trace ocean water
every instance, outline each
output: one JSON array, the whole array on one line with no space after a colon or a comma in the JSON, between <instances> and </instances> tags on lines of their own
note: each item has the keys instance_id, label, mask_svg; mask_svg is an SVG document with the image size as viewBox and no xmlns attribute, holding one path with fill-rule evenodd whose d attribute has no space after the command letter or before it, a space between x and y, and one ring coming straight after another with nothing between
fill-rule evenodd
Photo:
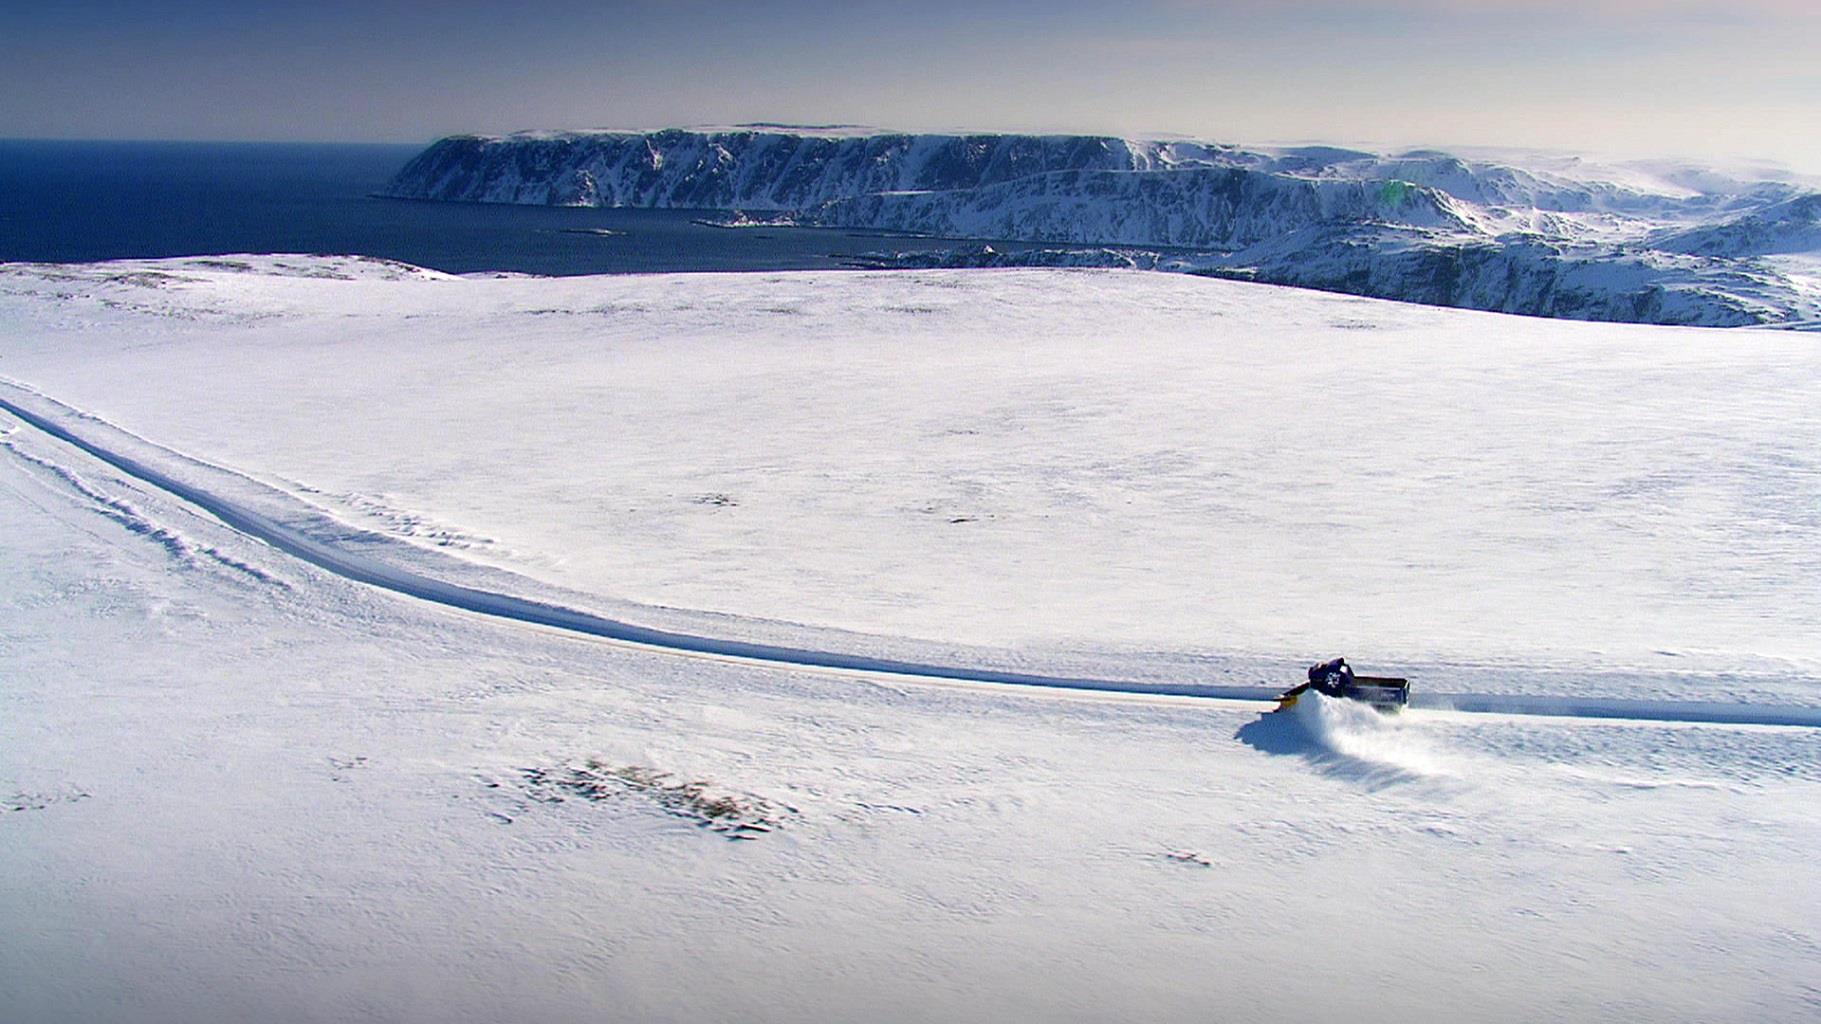
<instances>
[{"instance_id":1,"label":"ocean water","mask_svg":"<svg viewBox=\"0 0 1821 1024\"><path fill-rule=\"evenodd\" d=\"M420 148L412 145L155 143L0 140L0 261L80 262L124 258L275 252L371 255L457 273L503 270L552 275L629 272L824 269L844 267L855 255L907 247L900 238L879 233L836 229L762 228L725 229L694 223L702 212L671 210L603 210L421 202L373 196Z\"/></svg>"}]
</instances>

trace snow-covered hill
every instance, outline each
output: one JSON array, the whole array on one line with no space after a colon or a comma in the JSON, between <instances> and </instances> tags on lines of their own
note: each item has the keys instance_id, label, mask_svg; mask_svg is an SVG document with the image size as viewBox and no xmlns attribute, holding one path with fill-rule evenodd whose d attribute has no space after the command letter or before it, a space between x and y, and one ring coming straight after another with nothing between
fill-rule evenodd
<instances>
[{"instance_id":1,"label":"snow-covered hill","mask_svg":"<svg viewBox=\"0 0 1821 1024\"><path fill-rule=\"evenodd\" d=\"M1668 251L1727 257L1797 253L1821 253L1821 193L1808 193L1761 207L1745 214L1716 223L1671 232L1653 240L1652 247Z\"/></svg>"},{"instance_id":2,"label":"snow-covered hill","mask_svg":"<svg viewBox=\"0 0 1821 1024\"><path fill-rule=\"evenodd\" d=\"M1816 249L1814 182L1661 165L1599 166L1558 159L1471 159L1427 149L1386 155L1332 147L1245 148L1180 139L1130 139L1106 136L950 135L749 126L648 132L533 132L500 137L459 136L437 141L398 174L386 194L402 198L554 205L675 208L754 212L797 223L882 229L954 239L1015 240L1152 249L1143 264L1435 304L1568 318L1725 326L1800 322L1821 316L1821 295L1812 282L1760 257ZM927 246L900 257L907 266L942 263L945 255ZM962 250L949 259L957 266L973 258Z\"/></svg>"},{"instance_id":3,"label":"snow-covered hill","mask_svg":"<svg viewBox=\"0 0 1821 1024\"><path fill-rule=\"evenodd\" d=\"M1064 271L457 277L354 258L251 256L0 268L0 1017L7 1022L398 1022L1203 1021L1812 1023L1821 997L1821 672L1820 363L1808 336L1523 319L1164 274ZM1131 680L1131 690L1282 684L1331 654L1412 676L1418 695L1564 699L1540 717L1464 702L1388 716L1313 699L1280 716L1266 702L979 684L720 657L582 637L387 587L411 575L708 636L934 662ZM248 531L248 512L393 576L354 577ZM1721 701L1736 717L1672 718L1652 707ZM1583 700L1635 709L1627 718L1585 718Z\"/></svg>"},{"instance_id":4,"label":"snow-covered hill","mask_svg":"<svg viewBox=\"0 0 1821 1024\"><path fill-rule=\"evenodd\" d=\"M1540 661L1606 670L1686 668L1707 657L1729 670L1821 672L1821 609L1806 597L1821 568L1821 532L1805 498L1821 457L1812 339L1790 333L1663 329L1504 317L1166 274L1072 271L453 279L370 261L255 257L0 269L0 371L168 444L312 488L304 497L475 561L493 561L565 588L549 598L590 607L603 593L641 601L624 618L697 631L675 608L997 648L1282 651L1322 641L1412 662ZM1329 600L1338 579L1354 599Z\"/></svg>"}]
</instances>

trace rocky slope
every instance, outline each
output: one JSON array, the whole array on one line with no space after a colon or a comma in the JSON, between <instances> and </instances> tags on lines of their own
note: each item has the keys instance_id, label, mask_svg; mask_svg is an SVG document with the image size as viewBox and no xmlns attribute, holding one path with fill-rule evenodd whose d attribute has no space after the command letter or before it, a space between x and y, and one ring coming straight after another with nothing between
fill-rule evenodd
<instances>
[{"instance_id":1,"label":"rocky slope","mask_svg":"<svg viewBox=\"0 0 1821 1024\"><path fill-rule=\"evenodd\" d=\"M1078 247L1122 246L1119 261L1427 303L1567 318L1726 326L1811 321L1821 314L1821 296L1810 277L1786 275L1768 256L1821 249L1821 196L1802 182L1673 166L1594 167L1557 159L1520 162L1469 159L1428 149L1387 155L1330 147L1250 149L1189 140L1076 136L912 134L760 125L722 129L458 136L436 142L403 169L384 193L398 198L549 205L703 209L802 224L880 229L952 239L1043 241ZM876 257L877 265L974 265L980 247L926 246ZM991 261L1105 261L1091 249L1077 254L993 254Z\"/></svg>"}]
</instances>

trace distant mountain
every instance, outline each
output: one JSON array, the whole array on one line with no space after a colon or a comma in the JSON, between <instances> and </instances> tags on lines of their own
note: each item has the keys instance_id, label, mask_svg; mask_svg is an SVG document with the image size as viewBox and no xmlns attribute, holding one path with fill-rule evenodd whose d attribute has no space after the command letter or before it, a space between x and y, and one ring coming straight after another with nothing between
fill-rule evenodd
<instances>
[{"instance_id":1,"label":"distant mountain","mask_svg":"<svg viewBox=\"0 0 1821 1024\"><path fill-rule=\"evenodd\" d=\"M1809 193L1761 207L1749 213L1719 223L1663 233L1652 240L1651 247L1667 251L1727 257L1821 252L1821 194Z\"/></svg>"},{"instance_id":2,"label":"distant mountain","mask_svg":"<svg viewBox=\"0 0 1821 1024\"><path fill-rule=\"evenodd\" d=\"M1727 326L1811 321L1821 314L1821 294L1812 275L1788 274L1769 256L1821 251L1821 195L1800 182L1673 165L1593 166L1557 159L1530 165L1422 150L1386 155L1333 147L1244 148L1192 140L990 134L908 134L842 127L755 126L646 132L531 132L499 137L457 136L437 141L403 168L384 193L400 198L543 205L703 209L808 225L872 228L951 239L1041 241L1080 247L1121 247L1121 254L992 254L993 262L1118 262L1453 306L1568 318ZM978 245L879 254L879 265L979 265Z\"/></svg>"}]
</instances>

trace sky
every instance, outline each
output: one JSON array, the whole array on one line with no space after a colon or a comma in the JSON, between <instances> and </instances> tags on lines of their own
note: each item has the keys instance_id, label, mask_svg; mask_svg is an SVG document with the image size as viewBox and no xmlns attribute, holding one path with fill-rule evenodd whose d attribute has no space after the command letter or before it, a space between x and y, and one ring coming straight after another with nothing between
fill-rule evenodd
<instances>
[{"instance_id":1,"label":"sky","mask_svg":"<svg viewBox=\"0 0 1821 1024\"><path fill-rule=\"evenodd\" d=\"M1821 174L1821 3L1816 0L1132 0L1126 3L1073 0L749 0L743 3L647 0L256 3L201 0L46 3L0 0L0 137L426 142L443 134L542 128L636 128L749 122L856 123L894 128L1170 133L1237 143L1317 141L1378 146L1513 146L1595 153L1773 162Z\"/></svg>"}]
</instances>

